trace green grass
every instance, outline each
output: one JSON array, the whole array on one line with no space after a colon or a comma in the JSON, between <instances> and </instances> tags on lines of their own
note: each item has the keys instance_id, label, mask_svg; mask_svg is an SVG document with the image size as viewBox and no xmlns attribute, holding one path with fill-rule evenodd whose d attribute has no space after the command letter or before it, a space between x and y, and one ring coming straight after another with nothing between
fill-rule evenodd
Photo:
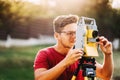
<instances>
[{"instance_id":1,"label":"green grass","mask_svg":"<svg viewBox=\"0 0 120 80\"><path fill-rule=\"evenodd\" d=\"M36 46L24 47L14 47L8 48L0 47L0 80L34 80L33 62L36 54L38 51L39 50L45 47L47 47L53 45L53 44L49 45L40 45ZM120 77L120 64L119 60L120 62L119 56L120 58L120 51L115 51L114 54L113 59L114 57L114 65L115 67L113 77ZM95 59L99 62L102 63L103 55L101 54L100 53L98 58Z\"/></svg>"},{"instance_id":2,"label":"green grass","mask_svg":"<svg viewBox=\"0 0 120 80\"><path fill-rule=\"evenodd\" d=\"M8 48L0 47L0 80L34 80L34 77L33 64L36 53L37 55L38 50L42 49L42 48L50 46L51 45L38 45L38 46L22 47L14 47Z\"/></svg>"},{"instance_id":3,"label":"green grass","mask_svg":"<svg viewBox=\"0 0 120 80\"><path fill-rule=\"evenodd\" d=\"M114 58L113 56L114 60L114 68L115 66L114 72L114 76L119 76L119 80L120 78L120 52L114 52Z\"/></svg>"}]
</instances>

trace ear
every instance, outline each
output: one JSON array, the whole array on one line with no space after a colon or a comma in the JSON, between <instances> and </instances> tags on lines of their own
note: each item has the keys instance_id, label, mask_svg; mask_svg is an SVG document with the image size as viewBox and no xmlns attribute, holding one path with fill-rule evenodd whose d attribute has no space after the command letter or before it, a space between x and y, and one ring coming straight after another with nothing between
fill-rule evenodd
<instances>
[{"instance_id":1,"label":"ear","mask_svg":"<svg viewBox=\"0 0 120 80\"><path fill-rule=\"evenodd\" d=\"M55 39L59 39L59 33L55 32L54 31L54 35Z\"/></svg>"}]
</instances>

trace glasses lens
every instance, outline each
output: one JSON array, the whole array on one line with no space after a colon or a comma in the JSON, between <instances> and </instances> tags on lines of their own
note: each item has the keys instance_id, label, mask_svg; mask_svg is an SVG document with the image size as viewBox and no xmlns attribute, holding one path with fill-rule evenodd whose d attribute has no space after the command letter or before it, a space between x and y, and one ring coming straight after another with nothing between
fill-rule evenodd
<instances>
[{"instance_id":1,"label":"glasses lens","mask_svg":"<svg viewBox=\"0 0 120 80\"><path fill-rule=\"evenodd\" d=\"M76 32L74 31L63 31L60 33L65 33L70 36L76 35Z\"/></svg>"}]
</instances>

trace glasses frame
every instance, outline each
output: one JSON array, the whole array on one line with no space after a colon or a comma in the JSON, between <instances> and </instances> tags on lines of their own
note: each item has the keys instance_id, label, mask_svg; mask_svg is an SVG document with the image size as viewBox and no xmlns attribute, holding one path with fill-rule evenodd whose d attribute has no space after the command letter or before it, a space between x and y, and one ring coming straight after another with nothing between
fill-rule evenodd
<instances>
[{"instance_id":1,"label":"glasses frame","mask_svg":"<svg viewBox=\"0 0 120 80\"><path fill-rule=\"evenodd\" d=\"M69 36L71 36L76 35L76 31L62 31L58 33L64 33Z\"/></svg>"}]
</instances>

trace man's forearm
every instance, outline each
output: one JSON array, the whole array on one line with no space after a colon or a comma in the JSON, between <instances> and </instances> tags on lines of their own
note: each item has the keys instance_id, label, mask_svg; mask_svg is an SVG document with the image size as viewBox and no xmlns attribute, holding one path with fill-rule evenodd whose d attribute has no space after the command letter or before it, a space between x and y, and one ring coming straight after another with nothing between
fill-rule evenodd
<instances>
[{"instance_id":1,"label":"man's forearm","mask_svg":"<svg viewBox=\"0 0 120 80\"><path fill-rule=\"evenodd\" d=\"M67 67L67 65L63 59L62 61L52 68L48 70L41 72L38 71L40 70L36 71L35 72L35 80L56 80L63 72Z\"/></svg>"},{"instance_id":2,"label":"man's forearm","mask_svg":"<svg viewBox=\"0 0 120 80\"><path fill-rule=\"evenodd\" d=\"M106 78L111 78L113 71L114 64L113 63L113 54L111 53L112 54L107 55L109 54L104 54L104 60L102 72Z\"/></svg>"}]
</instances>

